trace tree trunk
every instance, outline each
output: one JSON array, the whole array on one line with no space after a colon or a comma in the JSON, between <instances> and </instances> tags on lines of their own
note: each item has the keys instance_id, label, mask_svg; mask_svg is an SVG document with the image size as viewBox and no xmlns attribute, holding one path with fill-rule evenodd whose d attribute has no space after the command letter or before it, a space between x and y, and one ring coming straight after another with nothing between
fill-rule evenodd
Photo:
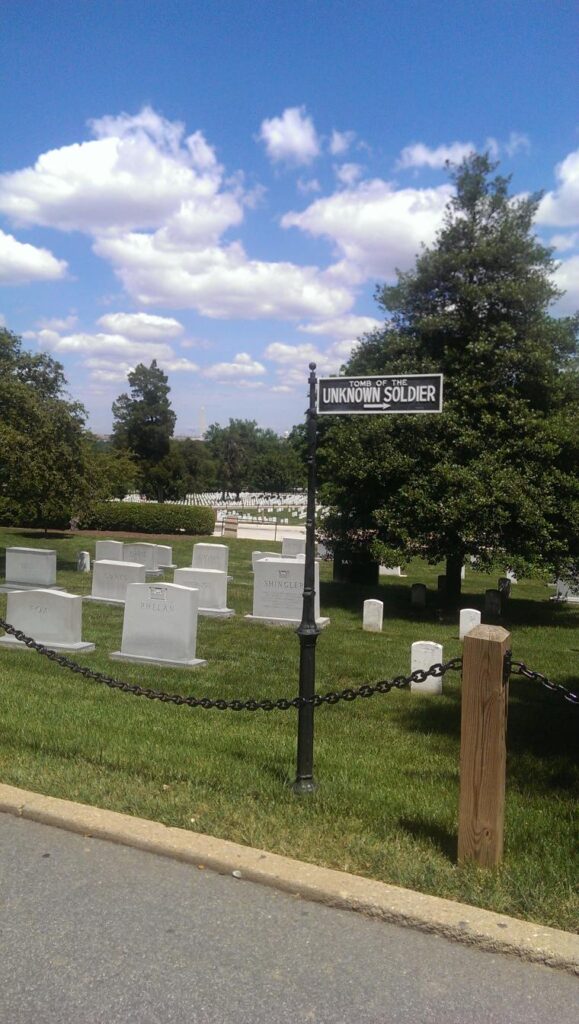
<instances>
[{"instance_id":1,"label":"tree trunk","mask_svg":"<svg viewBox=\"0 0 579 1024\"><path fill-rule=\"evenodd\" d=\"M446 586L445 591L446 603L449 607L454 608L458 607L460 601L461 591L461 574L464 557L464 553L460 551L458 553L448 554L446 561Z\"/></svg>"}]
</instances>

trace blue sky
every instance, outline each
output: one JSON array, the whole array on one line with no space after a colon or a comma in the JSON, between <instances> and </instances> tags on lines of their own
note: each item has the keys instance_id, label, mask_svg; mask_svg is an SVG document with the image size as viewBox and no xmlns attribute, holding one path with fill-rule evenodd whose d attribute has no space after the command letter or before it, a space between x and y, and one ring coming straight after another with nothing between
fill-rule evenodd
<instances>
[{"instance_id":1,"label":"blue sky","mask_svg":"<svg viewBox=\"0 0 579 1024\"><path fill-rule=\"evenodd\" d=\"M202 425L242 416L282 432L304 418L308 363L314 358L324 376L337 371L359 336L381 319L373 295L376 284L395 280L395 268L409 269L422 242L432 244L451 191L443 162L486 147L497 157L515 192L544 190L535 228L542 239L556 247L558 283L567 290L556 311L564 314L579 308L579 141L576 6L571 0L448 0L253 0L3 0L0 4L0 317L32 350L45 349L64 364L72 395L85 404L94 431L111 431L111 403L125 388L129 368L155 358L168 374L179 434L198 434Z\"/></svg>"}]
</instances>

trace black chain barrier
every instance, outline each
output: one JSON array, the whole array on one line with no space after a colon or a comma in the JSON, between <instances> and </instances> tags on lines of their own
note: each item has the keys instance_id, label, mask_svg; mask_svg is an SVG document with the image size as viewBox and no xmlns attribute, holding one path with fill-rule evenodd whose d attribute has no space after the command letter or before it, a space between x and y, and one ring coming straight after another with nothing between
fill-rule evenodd
<instances>
[{"instance_id":1,"label":"black chain barrier","mask_svg":"<svg viewBox=\"0 0 579 1024\"><path fill-rule=\"evenodd\" d=\"M237 699L229 700L217 698L187 696L169 693L128 683L82 666L68 658L44 646L0 618L0 627L33 650L59 665L87 678L123 692L153 700L196 708L238 711L264 711L298 709L307 705L319 706L336 704L342 700L350 702L360 697L367 698L379 693L386 694L395 689L404 689L413 682L422 683L430 677L442 677L448 671L462 668L462 658L458 657L447 662L434 664L427 670L416 670L408 676L399 676L372 684L364 684L356 688L322 694L314 694L310 699L301 697L257 700L251 699L244 701Z\"/></svg>"},{"instance_id":2,"label":"black chain barrier","mask_svg":"<svg viewBox=\"0 0 579 1024\"><path fill-rule=\"evenodd\" d=\"M523 662L515 661L511 661L511 674L520 675L526 678L538 682L549 691L557 693L566 701L575 705L579 705L579 694L570 690L561 684L553 682L541 673L530 670Z\"/></svg>"}]
</instances>

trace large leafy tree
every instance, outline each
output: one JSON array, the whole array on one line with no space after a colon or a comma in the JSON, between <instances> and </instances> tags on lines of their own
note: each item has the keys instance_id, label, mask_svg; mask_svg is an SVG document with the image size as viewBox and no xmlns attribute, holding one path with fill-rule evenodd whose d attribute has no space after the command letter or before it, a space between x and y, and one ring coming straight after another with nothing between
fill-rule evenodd
<instances>
[{"instance_id":1,"label":"large leafy tree","mask_svg":"<svg viewBox=\"0 0 579 1024\"><path fill-rule=\"evenodd\" d=\"M303 483L303 470L298 456L288 440L280 437L272 430L258 427L256 421L236 419L230 419L228 426L222 427L218 424L211 424L205 436L207 448L215 463L215 469L218 485L223 493L231 491L238 495L241 490L276 492L292 490Z\"/></svg>"},{"instance_id":2,"label":"large leafy tree","mask_svg":"<svg viewBox=\"0 0 579 1024\"><path fill-rule=\"evenodd\" d=\"M33 526L68 526L69 520L96 497L92 459L84 428L84 410L79 403L68 401L65 392L66 383L61 364L46 354L33 354L23 350L20 338L3 327L0 331L0 514L4 521Z\"/></svg>"},{"instance_id":3,"label":"large leafy tree","mask_svg":"<svg viewBox=\"0 0 579 1024\"><path fill-rule=\"evenodd\" d=\"M113 420L113 444L115 448L130 451L134 456L139 468L141 489L161 501L167 496L167 481L174 478L174 461L171 456L171 439L175 428L176 417L169 400L170 389L167 376L154 359L148 367L141 363L127 374L131 394L124 393L112 404Z\"/></svg>"},{"instance_id":4,"label":"large leafy tree","mask_svg":"<svg viewBox=\"0 0 579 1024\"><path fill-rule=\"evenodd\" d=\"M511 197L508 178L495 174L496 167L486 155L473 155L450 171L456 190L434 245L421 251L412 270L398 274L397 284L380 288L376 297L387 318L383 327L364 337L344 370L350 375L389 373L440 372L444 374L444 412L436 416L340 417L325 429L320 455L321 470L326 483L321 495L331 509L326 522L327 536L392 564L417 553L434 562L445 558L449 599L460 595L460 568L468 554L481 566L512 566L522 571L576 571L579 533L579 489L577 473L579 447L578 380L574 360L579 318L556 319L549 308L559 294L553 281L553 255L533 234L533 219L541 196Z\"/></svg>"}]
</instances>

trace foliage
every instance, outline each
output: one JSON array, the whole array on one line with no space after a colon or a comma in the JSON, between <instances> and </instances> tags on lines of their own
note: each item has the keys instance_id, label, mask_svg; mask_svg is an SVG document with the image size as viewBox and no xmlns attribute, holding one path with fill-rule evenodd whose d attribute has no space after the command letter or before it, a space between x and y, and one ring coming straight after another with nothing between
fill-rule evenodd
<instances>
[{"instance_id":1,"label":"foliage","mask_svg":"<svg viewBox=\"0 0 579 1024\"><path fill-rule=\"evenodd\" d=\"M91 456L85 437L83 408L79 403L68 401L64 396L65 380L61 364L45 354L36 355L22 351L20 338L2 327L0 334L0 509L4 522L9 518L22 525L48 527L67 527L72 515L90 503L94 492Z\"/></svg>"},{"instance_id":2,"label":"foliage","mask_svg":"<svg viewBox=\"0 0 579 1024\"><path fill-rule=\"evenodd\" d=\"M212 535L215 527L215 511L208 507L172 505L163 503L114 502L103 502L96 505L88 512L80 516L78 525L80 529L91 530L170 534L203 535Z\"/></svg>"},{"instance_id":3,"label":"foliage","mask_svg":"<svg viewBox=\"0 0 579 1024\"><path fill-rule=\"evenodd\" d=\"M548 307L559 294L552 282L553 257L531 232L539 196L512 198L508 194L509 179L493 175L497 167L486 156L472 155L450 174L457 188L434 246L419 253L414 270L398 274L398 284L381 288L376 295L383 312L392 314L383 327L364 338L345 368L349 375L443 372L444 376L444 412L437 416L338 417L326 431L319 457L326 483L321 497L331 508L325 527L330 541L371 547L376 556L391 565L418 553L433 562L445 557L450 598L460 594L460 566L470 554L480 566L511 566L520 571L564 571L577 562L579 541L578 426L579 383L573 362L579 318L554 319Z\"/></svg>"},{"instance_id":4,"label":"foliage","mask_svg":"<svg viewBox=\"0 0 579 1024\"><path fill-rule=\"evenodd\" d=\"M303 471L299 459L292 445L285 438L281 438L271 430L258 427L256 421L230 419L228 427L222 427L218 424L212 424L206 434L206 443L215 462L217 483L223 493L233 491L238 495L243 490L271 492L281 492L293 490L303 483Z\"/></svg>"},{"instance_id":5,"label":"foliage","mask_svg":"<svg viewBox=\"0 0 579 1024\"><path fill-rule=\"evenodd\" d=\"M140 487L144 494L153 493L159 500L164 500L166 482L174 478L170 458L170 440L173 434L176 416L170 405L168 378L154 359L148 367L141 363L128 373L130 395L124 392L113 404L113 444L116 448L130 451L138 462L140 474ZM165 460L169 460L163 468L158 467Z\"/></svg>"}]
</instances>

